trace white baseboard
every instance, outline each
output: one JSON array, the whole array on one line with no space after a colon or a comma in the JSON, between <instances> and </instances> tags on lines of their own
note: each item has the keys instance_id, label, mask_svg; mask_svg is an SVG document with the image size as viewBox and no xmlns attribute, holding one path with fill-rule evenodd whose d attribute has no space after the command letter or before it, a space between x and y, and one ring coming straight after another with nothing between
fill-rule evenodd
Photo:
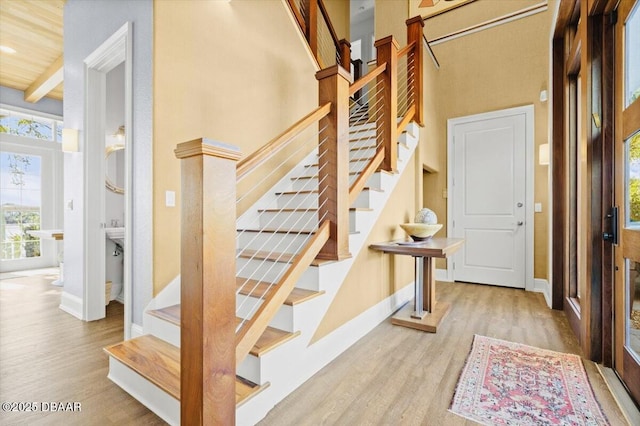
<instances>
[{"instance_id":1,"label":"white baseboard","mask_svg":"<svg viewBox=\"0 0 640 426\"><path fill-rule=\"evenodd\" d=\"M84 320L83 313L83 302L82 298L75 296L63 291L61 295L61 302L59 306L60 309L81 320Z\"/></svg>"},{"instance_id":2,"label":"white baseboard","mask_svg":"<svg viewBox=\"0 0 640 426\"><path fill-rule=\"evenodd\" d=\"M538 292L543 293L546 302L549 308L553 307L552 306L551 295L551 290L550 283L546 279L542 279L534 278L534 288L531 290L534 292Z\"/></svg>"},{"instance_id":3,"label":"white baseboard","mask_svg":"<svg viewBox=\"0 0 640 426\"><path fill-rule=\"evenodd\" d=\"M131 338L134 338L139 337L145 334L144 331L143 327L137 324L133 323L132 322L130 333Z\"/></svg>"},{"instance_id":4,"label":"white baseboard","mask_svg":"<svg viewBox=\"0 0 640 426\"><path fill-rule=\"evenodd\" d=\"M448 282L452 282L449 279L447 269L436 269L435 275L436 281Z\"/></svg>"}]
</instances>

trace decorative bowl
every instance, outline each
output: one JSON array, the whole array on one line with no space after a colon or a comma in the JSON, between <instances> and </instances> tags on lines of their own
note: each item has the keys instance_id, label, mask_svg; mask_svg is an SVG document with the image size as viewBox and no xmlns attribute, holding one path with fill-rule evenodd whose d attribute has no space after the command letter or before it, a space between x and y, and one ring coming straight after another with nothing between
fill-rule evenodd
<instances>
[{"instance_id":1,"label":"decorative bowl","mask_svg":"<svg viewBox=\"0 0 640 426\"><path fill-rule=\"evenodd\" d=\"M399 226L415 241L422 241L426 240L430 238L437 232L442 228L443 224L436 224L414 223L404 223Z\"/></svg>"}]
</instances>

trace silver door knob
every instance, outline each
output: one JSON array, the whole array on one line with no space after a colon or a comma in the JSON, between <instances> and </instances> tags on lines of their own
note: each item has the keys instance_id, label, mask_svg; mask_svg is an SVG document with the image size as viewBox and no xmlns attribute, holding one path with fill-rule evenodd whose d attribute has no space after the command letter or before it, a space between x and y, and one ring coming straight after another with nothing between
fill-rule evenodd
<instances>
[{"instance_id":1,"label":"silver door knob","mask_svg":"<svg viewBox=\"0 0 640 426\"><path fill-rule=\"evenodd\" d=\"M517 205L517 207L523 207L523 203L522 202L518 202Z\"/></svg>"},{"instance_id":2,"label":"silver door knob","mask_svg":"<svg viewBox=\"0 0 640 426\"><path fill-rule=\"evenodd\" d=\"M517 224L519 226L521 226L525 223L522 221L518 221Z\"/></svg>"}]
</instances>

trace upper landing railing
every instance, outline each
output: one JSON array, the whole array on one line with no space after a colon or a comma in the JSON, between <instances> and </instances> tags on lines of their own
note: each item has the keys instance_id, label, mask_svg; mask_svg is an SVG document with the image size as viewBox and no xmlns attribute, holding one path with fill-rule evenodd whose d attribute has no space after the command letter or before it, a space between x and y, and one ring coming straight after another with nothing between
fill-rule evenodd
<instances>
[{"instance_id":1,"label":"upper landing railing","mask_svg":"<svg viewBox=\"0 0 640 426\"><path fill-rule=\"evenodd\" d=\"M204 419L213 424L233 424L235 417L235 369L259 338L302 274L315 259L339 260L349 257L349 208L371 175L378 170L396 171L398 136L412 120L422 125L423 20L418 16L407 21L407 46L400 48L392 36L377 40L377 67L353 84L350 74L338 63L316 73L319 84L319 106L264 146L241 160L241 152L235 147L201 139L179 144L175 151L182 164L181 275L181 409L183 424L202 424ZM270 197L264 197L263 181L291 177L291 187ZM239 205L260 200L260 210L243 212ZM289 173L302 157L307 158L304 174Z\"/></svg>"}]
</instances>

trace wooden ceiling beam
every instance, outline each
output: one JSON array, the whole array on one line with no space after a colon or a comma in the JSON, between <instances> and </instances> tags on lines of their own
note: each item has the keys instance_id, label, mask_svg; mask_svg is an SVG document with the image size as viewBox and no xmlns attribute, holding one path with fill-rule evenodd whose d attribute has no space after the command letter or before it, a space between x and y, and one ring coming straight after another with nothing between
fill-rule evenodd
<instances>
[{"instance_id":1,"label":"wooden ceiling beam","mask_svg":"<svg viewBox=\"0 0 640 426\"><path fill-rule=\"evenodd\" d=\"M59 85L59 84L63 82L64 77L63 66L64 64L63 55L62 55L52 63L43 74L40 75L25 91L25 101L34 103L37 102Z\"/></svg>"}]
</instances>

